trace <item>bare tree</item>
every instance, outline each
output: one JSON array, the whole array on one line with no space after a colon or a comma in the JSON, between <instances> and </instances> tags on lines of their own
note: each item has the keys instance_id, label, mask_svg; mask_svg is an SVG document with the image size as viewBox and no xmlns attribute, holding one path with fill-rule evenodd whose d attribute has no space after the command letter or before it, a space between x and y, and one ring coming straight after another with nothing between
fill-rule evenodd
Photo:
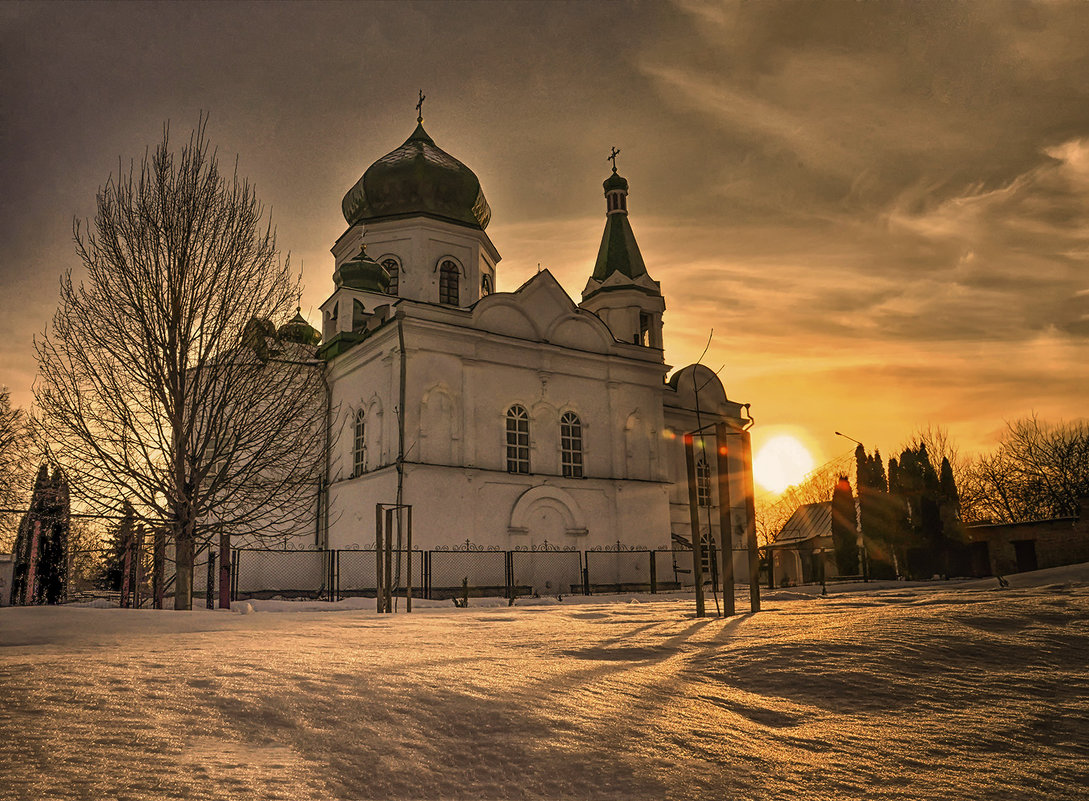
<instances>
[{"instance_id":1,"label":"bare tree","mask_svg":"<svg viewBox=\"0 0 1089 801\"><path fill-rule=\"evenodd\" d=\"M1007 424L1007 430L995 451L978 458L969 465L961 494L961 502L965 521L1019 522L1073 515L1077 512L1079 499L1089 496L1089 422L1081 421L1048 424L1034 415Z\"/></svg>"},{"instance_id":2,"label":"bare tree","mask_svg":"<svg viewBox=\"0 0 1089 801\"><path fill-rule=\"evenodd\" d=\"M11 406L10 393L7 387L0 387L0 509L20 509L26 506L33 477L33 461L30 428L26 415L22 410ZM10 551L14 541L20 515L13 512L0 512L0 552Z\"/></svg>"},{"instance_id":3,"label":"bare tree","mask_svg":"<svg viewBox=\"0 0 1089 801\"><path fill-rule=\"evenodd\" d=\"M62 278L60 303L49 331L35 341L41 370L35 393L62 465L83 502L102 512L117 513L128 499L149 527L163 526L176 544L175 608L191 608L193 550L221 533L279 536L312 527L324 454L326 399L323 370L313 360L313 343L297 337L278 338L273 322L286 320L295 307L299 284L276 248L274 231L248 181L220 173L215 152L209 152L203 118L180 152L171 151L168 128L154 153L112 176L98 194L94 222L74 222L75 249L87 276L77 287L70 271Z\"/></svg>"}]
</instances>

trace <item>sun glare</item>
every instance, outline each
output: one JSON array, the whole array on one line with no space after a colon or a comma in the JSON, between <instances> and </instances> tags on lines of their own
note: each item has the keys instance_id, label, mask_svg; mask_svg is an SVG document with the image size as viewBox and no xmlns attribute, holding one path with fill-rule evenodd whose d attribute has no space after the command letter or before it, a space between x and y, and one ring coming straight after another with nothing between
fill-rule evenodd
<instances>
[{"instance_id":1,"label":"sun glare","mask_svg":"<svg viewBox=\"0 0 1089 801\"><path fill-rule=\"evenodd\" d=\"M765 443L753 460L753 472L755 481L770 491L779 492L800 481L815 466L813 458L805 446L795 437L788 435L780 435L774 437Z\"/></svg>"}]
</instances>

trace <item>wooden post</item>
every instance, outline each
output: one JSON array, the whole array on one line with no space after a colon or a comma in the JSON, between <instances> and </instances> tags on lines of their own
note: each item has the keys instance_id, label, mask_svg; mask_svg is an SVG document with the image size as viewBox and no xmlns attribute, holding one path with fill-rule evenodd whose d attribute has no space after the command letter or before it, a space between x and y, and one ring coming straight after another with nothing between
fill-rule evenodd
<instances>
[{"instance_id":1,"label":"wooden post","mask_svg":"<svg viewBox=\"0 0 1089 801\"><path fill-rule=\"evenodd\" d=\"M746 522L746 537L748 556L750 599L751 612L755 613L760 611L759 562L755 523L755 506L752 470L751 440L749 432L746 430L741 432L741 439L743 463L742 476L745 498Z\"/></svg>"},{"instance_id":2,"label":"wooden post","mask_svg":"<svg viewBox=\"0 0 1089 801\"><path fill-rule=\"evenodd\" d=\"M230 609L231 569L231 538L229 533L223 532L220 536L219 567L219 609Z\"/></svg>"},{"instance_id":3,"label":"wooden post","mask_svg":"<svg viewBox=\"0 0 1089 801\"><path fill-rule=\"evenodd\" d=\"M132 581L132 548L133 532L130 521L126 518L122 523L120 534L124 550L120 604L120 608L128 608L130 604L130 596Z\"/></svg>"},{"instance_id":4,"label":"wooden post","mask_svg":"<svg viewBox=\"0 0 1089 801\"><path fill-rule=\"evenodd\" d=\"M693 558L693 573L695 584L696 616L700 618L705 617L705 602L703 590L702 558L703 554L699 523L697 481L693 438L692 434L684 434L684 441L686 456Z\"/></svg>"},{"instance_id":5,"label":"wooden post","mask_svg":"<svg viewBox=\"0 0 1089 801\"><path fill-rule=\"evenodd\" d=\"M134 574L134 580L133 603L134 608L140 608L140 588L141 584L144 579L143 568L143 557L144 531L142 523L136 525L134 540L135 557Z\"/></svg>"},{"instance_id":6,"label":"wooden post","mask_svg":"<svg viewBox=\"0 0 1089 801\"><path fill-rule=\"evenodd\" d=\"M387 614L393 612L392 604L393 592L392 582L393 578L392 564L393 558L392 548L393 512L392 508L385 510L385 568L384 587L385 591L384 610Z\"/></svg>"},{"instance_id":7,"label":"wooden post","mask_svg":"<svg viewBox=\"0 0 1089 801\"><path fill-rule=\"evenodd\" d=\"M152 565L153 575L152 586L153 598L153 608L162 610L165 587L164 573L165 569L165 530L161 525L153 530L153 561Z\"/></svg>"},{"instance_id":8,"label":"wooden post","mask_svg":"<svg viewBox=\"0 0 1089 801\"><path fill-rule=\"evenodd\" d=\"M383 558L384 554L383 537L383 521L382 508L381 504L376 504L376 536L375 540L376 548L376 612L381 613L384 611L383 606L384 595L383 590Z\"/></svg>"},{"instance_id":9,"label":"wooden post","mask_svg":"<svg viewBox=\"0 0 1089 801\"><path fill-rule=\"evenodd\" d=\"M720 421L716 426L719 515L721 548L720 549L721 566L720 573L724 617L736 615L735 602L735 586L733 552L733 526L732 521L729 458L727 439L727 425Z\"/></svg>"},{"instance_id":10,"label":"wooden post","mask_svg":"<svg viewBox=\"0 0 1089 801\"><path fill-rule=\"evenodd\" d=\"M31 541L29 549L27 574L23 601L24 605L31 605L35 604L35 589L38 555L41 532L41 527L40 520L36 519L34 521Z\"/></svg>"}]
</instances>

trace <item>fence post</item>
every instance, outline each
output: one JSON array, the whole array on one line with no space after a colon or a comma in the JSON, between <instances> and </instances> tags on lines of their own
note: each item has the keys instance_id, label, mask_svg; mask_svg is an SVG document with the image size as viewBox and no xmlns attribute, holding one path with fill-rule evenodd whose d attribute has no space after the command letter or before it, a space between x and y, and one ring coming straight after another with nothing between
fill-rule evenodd
<instances>
[{"instance_id":1,"label":"fence post","mask_svg":"<svg viewBox=\"0 0 1089 801\"><path fill-rule=\"evenodd\" d=\"M220 535L219 605L219 608L230 609L230 585L231 555L230 534L225 532Z\"/></svg>"},{"instance_id":2,"label":"fence post","mask_svg":"<svg viewBox=\"0 0 1089 801\"><path fill-rule=\"evenodd\" d=\"M381 504L376 504L376 526L375 551L376 569L375 573L376 581L376 612L381 614L384 610L383 605L384 594L383 589L383 573L384 569L383 560L383 517Z\"/></svg>"},{"instance_id":3,"label":"fence post","mask_svg":"<svg viewBox=\"0 0 1089 801\"><path fill-rule=\"evenodd\" d=\"M590 586L589 565L589 553L584 551L580 558L583 564L582 568L584 589L584 594L588 596L591 594Z\"/></svg>"},{"instance_id":4,"label":"fence post","mask_svg":"<svg viewBox=\"0 0 1089 801\"><path fill-rule=\"evenodd\" d=\"M133 559L132 552L132 541L133 533L130 522L126 520L122 525L121 535L123 539L124 555L123 559L121 593L119 604L120 608L128 608L130 604L130 597L132 582Z\"/></svg>"},{"instance_id":5,"label":"fence post","mask_svg":"<svg viewBox=\"0 0 1089 801\"><path fill-rule=\"evenodd\" d=\"M507 551L505 554L505 567L507 591L507 597L510 602L513 602L515 595L514 587L513 552Z\"/></svg>"},{"instance_id":6,"label":"fence post","mask_svg":"<svg viewBox=\"0 0 1089 801\"><path fill-rule=\"evenodd\" d=\"M407 565L406 588L406 613L411 613L412 609L412 591L413 587L412 580L412 510L410 506L406 513L406 523L407 527L406 534L407 555L406 557Z\"/></svg>"},{"instance_id":7,"label":"fence post","mask_svg":"<svg viewBox=\"0 0 1089 801\"><path fill-rule=\"evenodd\" d=\"M135 553L133 599L133 604L134 608L140 608L140 585L144 578L142 567L143 567L143 555L144 533L143 524L139 523L136 527L134 538L134 547Z\"/></svg>"},{"instance_id":8,"label":"fence post","mask_svg":"<svg viewBox=\"0 0 1089 801\"><path fill-rule=\"evenodd\" d=\"M240 549L235 548L232 553L231 566L231 582L230 586L231 594L231 600L236 602L238 594L238 585L240 569Z\"/></svg>"},{"instance_id":9,"label":"fence post","mask_svg":"<svg viewBox=\"0 0 1089 801\"><path fill-rule=\"evenodd\" d=\"M165 529L161 526L156 526L153 532L153 608L162 610L165 587L164 575L165 569Z\"/></svg>"},{"instance_id":10,"label":"fence post","mask_svg":"<svg viewBox=\"0 0 1089 801\"><path fill-rule=\"evenodd\" d=\"M653 550L649 552L649 568L650 590L651 594L657 594L657 577L656 562L657 552Z\"/></svg>"},{"instance_id":11,"label":"fence post","mask_svg":"<svg viewBox=\"0 0 1089 801\"><path fill-rule=\"evenodd\" d=\"M207 551L207 558L206 599L206 608L211 609L215 609L215 567L216 555L209 544Z\"/></svg>"}]
</instances>

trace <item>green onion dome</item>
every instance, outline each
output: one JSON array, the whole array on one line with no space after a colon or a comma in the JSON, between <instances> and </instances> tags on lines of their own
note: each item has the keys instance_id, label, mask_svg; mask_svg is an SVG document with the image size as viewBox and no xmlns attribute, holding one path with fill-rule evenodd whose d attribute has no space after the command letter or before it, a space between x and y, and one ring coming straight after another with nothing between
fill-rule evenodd
<instances>
[{"instance_id":1,"label":"green onion dome","mask_svg":"<svg viewBox=\"0 0 1089 801\"><path fill-rule=\"evenodd\" d=\"M604 192L607 193L616 190L628 191L628 181L616 173L615 168L612 173L603 183Z\"/></svg>"},{"instance_id":2,"label":"green onion dome","mask_svg":"<svg viewBox=\"0 0 1089 801\"><path fill-rule=\"evenodd\" d=\"M321 335L319 331L311 326L301 314L301 309L297 308L297 313L291 320L280 327L276 336L282 341L286 341L315 346L321 342Z\"/></svg>"},{"instance_id":3,"label":"green onion dome","mask_svg":"<svg viewBox=\"0 0 1089 801\"><path fill-rule=\"evenodd\" d=\"M353 289L383 293L387 293L391 282L391 277L387 269L367 255L364 247L357 256L341 264L334 274L334 283L338 288L342 286Z\"/></svg>"},{"instance_id":4,"label":"green onion dome","mask_svg":"<svg viewBox=\"0 0 1089 801\"><path fill-rule=\"evenodd\" d=\"M490 220L491 211L476 176L470 169L438 147L419 123L413 133L401 146L374 162L343 199L342 207L345 218L349 225L376 220L417 216L429 216L485 230Z\"/></svg>"}]
</instances>

